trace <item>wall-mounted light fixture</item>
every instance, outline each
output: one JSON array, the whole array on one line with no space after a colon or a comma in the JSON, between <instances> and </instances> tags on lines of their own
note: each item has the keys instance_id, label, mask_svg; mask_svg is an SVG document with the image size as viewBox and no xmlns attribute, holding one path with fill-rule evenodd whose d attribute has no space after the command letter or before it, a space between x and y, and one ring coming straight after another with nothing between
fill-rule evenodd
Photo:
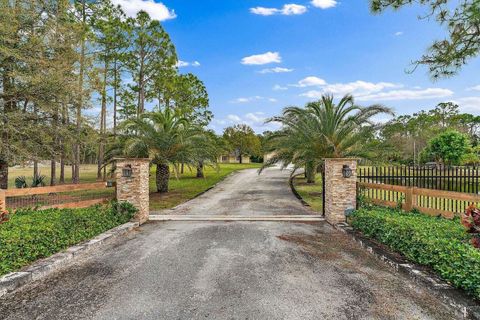
<instances>
[{"instance_id":1,"label":"wall-mounted light fixture","mask_svg":"<svg viewBox=\"0 0 480 320\"><path fill-rule=\"evenodd\" d=\"M352 169L347 165L343 165L342 172L343 177L346 178L350 178L352 175Z\"/></svg>"},{"instance_id":2,"label":"wall-mounted light fixture","mask_svg":"<svg viewBox=\"0 0 480 320\"><path fill-rule=\"evenodd\" d=\"M122 177L125 177L130 178L132 175L132 170L131 165L126 165L122 170Z\"/></svg>"}]
</instances>

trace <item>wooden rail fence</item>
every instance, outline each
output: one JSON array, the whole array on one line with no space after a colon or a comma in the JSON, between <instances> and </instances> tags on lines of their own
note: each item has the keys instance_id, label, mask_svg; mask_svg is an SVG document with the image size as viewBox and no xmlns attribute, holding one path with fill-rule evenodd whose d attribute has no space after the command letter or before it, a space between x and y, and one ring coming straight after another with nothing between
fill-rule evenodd
<instances>
[{"instance_id":1,"label":"wooden rail fence","mask_svg":"<svg viewBox=\"0 0 480 320\"><path fill-rule=\"evenodd\" d=\"M0 190L0 210L12 209L16 209L24 207L35 207L40 209L57 208L80 208L87 207L107 201L114 197L114 189L109 187L106 182L94 182L96 183L77 184L73 184L43 187Z\"/></svg>"},{"instance_id":2,"label":"wooden rail fence","mask_svg":"<svg viewBox=\"0 0 480 320\"><path fill-rule=\"evenodd\" d=\"M476 194L470 194L459 192L419 188L411 186L404 186L363 182L358 182L358 194L376 204L392 207L400 207L406 211L410 211L415 208L422 213L434 216L440 216L451 219L465 211L468 206L472 204L480 204L480 195Z\"/></svg>"}]
</instances>

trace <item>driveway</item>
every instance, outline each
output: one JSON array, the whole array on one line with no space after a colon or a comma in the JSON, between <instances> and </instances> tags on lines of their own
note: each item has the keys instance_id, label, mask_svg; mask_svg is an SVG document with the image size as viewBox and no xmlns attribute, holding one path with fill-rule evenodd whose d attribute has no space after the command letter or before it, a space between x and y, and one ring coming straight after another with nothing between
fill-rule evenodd
<instances>
[{"instance_id":1,"label":"driveway","mask_svg":"<svg viewBox=\"0 0 480 320\"><path fill-rule=\"evenodd\" d=\"M397 274L361 249L345 235L325 223L245 222L176 222L151 223L145 225L127 237L120 238L92 253L74 265L36 284L0 300L0 319L455 319L454 315L426 291L401 275ZM232 176L204 195L171 211L175 214L305 214L310 214L291 193L288 186L289 173L270 168L265 174L258 176L255 170L245 170Z\"/></svg>"}]
</instances>

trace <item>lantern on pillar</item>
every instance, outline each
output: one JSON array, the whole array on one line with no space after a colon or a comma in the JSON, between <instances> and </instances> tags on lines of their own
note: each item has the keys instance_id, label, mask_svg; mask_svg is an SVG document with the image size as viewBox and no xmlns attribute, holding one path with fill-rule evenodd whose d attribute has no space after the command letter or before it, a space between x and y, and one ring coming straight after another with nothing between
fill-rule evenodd
<instances>
[{"instance_id":1,"label":"lantern on pillar","mask_svg":"<svg viewBox=\"0 0 480 320\"><path fill-rule=\"evenodd\" d=\"M343 165L342 172L342 176L345 178L350 178L352 175L352 169L347 165Z\"/></svg>"},{"instance_id":2,"label":"lantern on pillar","mask_svg":"<svg viewBox=\"0 0 480 320\"><path fill-rule=\"evenodd\" d=\"M132 170L131 165L126 165L122 170L122 177L124 177L128 178L132 177Z\"/></svg>"}]
</instances>

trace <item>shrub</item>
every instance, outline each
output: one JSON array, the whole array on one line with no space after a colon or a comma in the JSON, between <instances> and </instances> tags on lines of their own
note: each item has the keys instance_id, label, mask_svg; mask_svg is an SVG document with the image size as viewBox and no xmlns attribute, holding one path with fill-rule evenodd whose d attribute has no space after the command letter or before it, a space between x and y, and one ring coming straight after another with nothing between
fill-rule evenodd
<instances>
[{"instance_id":1,"label":"shrub","mask_svg":"<svg viewBox=\"0 0 480 320\"><path fill-rule=\"evenodd\" d=\"M373 238L399 252L411 261L431 267L445 280L457 287L465 290L477 298L480 298L480 251L469 244L470 235L466 233L458 219L450 220L423 215L419 213L406 213L392 209L375 207L377 208L360 209L352 215L352 226L368 237Z\"/></svg>"},{"instance_id":2,"label":"shrub","mask_svg":"<svg viewBox=\"0 0 480 320\"><path fill-rule=\"evenodd\" d=\"M471 241L472 244L475 248L480 249L480 209L474 205L470 205L465 211L461 218L462 224L467 230L469 234L473 235Z\"/></svg>"},{"instance_id":3,"label":"shrub","mask_svg":"<svg viewBox=\"0 0 480 320\"><path fill-rule=\"evenodd\" d=\"M129 204L113 202L107 205L80 209L51 209L38 211L31 209L18 210L15 214L10 215L10 220L0 225L0 276L19 269L38 259L47 257L70 246L91 238L114 227L127 222L131 219L137 210Z\"/></svg>"}]
</instances>

